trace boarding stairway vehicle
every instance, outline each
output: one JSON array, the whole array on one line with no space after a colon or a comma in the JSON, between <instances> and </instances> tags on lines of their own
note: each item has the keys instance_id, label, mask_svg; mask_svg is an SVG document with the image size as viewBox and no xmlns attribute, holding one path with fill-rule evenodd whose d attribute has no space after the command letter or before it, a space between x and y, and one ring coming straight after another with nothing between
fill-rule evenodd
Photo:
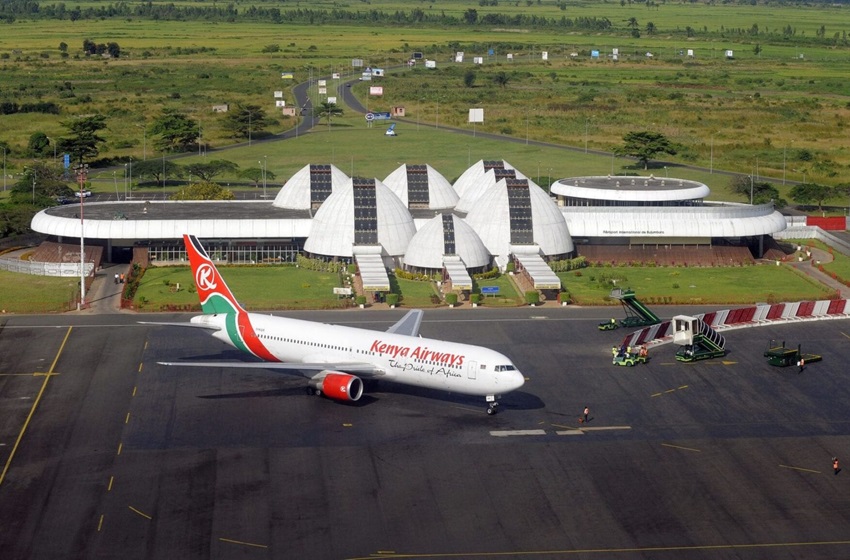
<instances>
[{"instance_id":1,"label":"boarding stairway vehicle","mask_svg":"<svg viewBox=\"0 0 850 560\"><path fill-rule=\"evenodd\" d=\"M661 323L661 319L635 297L634 291L630 289L623 290L618 287L610 292L610 297L620 301L627 316L619 322L622 327L629 328L645 327ZM603 328L603 324L599 324L599 330L608 330Z\"/></svg>"},{"instance_id":2,"label":"boarding stairway vehicle","mask_svg":"<svg viewBox=\"0 0 850 560\"><path fill-rule=\"evenodd\" d=\"M676 352L676 361L689 362L725 356L725 338L714 330L706 323L700 319L693 317L680 315L673 317L674 335L673 342L681 347Z\"/></svg>"},{"instance_id":3,"label":"boarding stairway vehicle","mask_svg":"<svg viewBox=\"0 0 850 560\"><path fill-rule=\"evenodd\" d=\"M785 340L780 343L775 340L771 340L763 355L767 358L770 365L781 367L800 365L801 360L805 364L821 361L823 357L820 355L801 352L801 344L794 348L785 346Z\"/></svg>"}]
</instances>

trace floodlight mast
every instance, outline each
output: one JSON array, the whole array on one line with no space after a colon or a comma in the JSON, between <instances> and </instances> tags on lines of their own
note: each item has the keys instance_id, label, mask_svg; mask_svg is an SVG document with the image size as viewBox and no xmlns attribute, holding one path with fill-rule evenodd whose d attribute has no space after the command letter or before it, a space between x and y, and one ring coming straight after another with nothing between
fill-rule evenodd
<instances>
[{"instance_id":1,"label":"floodlight mast","mask_svg":"<svg viewBox=\"0 0 850 560\"><path fill-rule=\"evenodd\" d=\"M88 164L80 164L77 168L77 175L80 189L79 193L80 201L80 290L80 300L77 306L77 310L85 309L86 305L85 298L86 294L85 289L85 269L84 265L85 261L84 244L84 187L87 176Z\"/></svg>"}]
</instances>

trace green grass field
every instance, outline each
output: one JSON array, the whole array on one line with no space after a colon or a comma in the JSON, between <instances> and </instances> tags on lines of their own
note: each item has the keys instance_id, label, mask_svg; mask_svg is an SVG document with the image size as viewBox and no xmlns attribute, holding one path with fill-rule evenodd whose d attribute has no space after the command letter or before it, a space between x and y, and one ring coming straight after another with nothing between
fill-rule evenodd
<instances>
[{"instance_id":1,"label":"green grass field","mask_svg":"<svg viewBox=\"0 0 850 560\"><path fill-rule=\"evenodd\" d=\"M79 278L60 278L41 276L36 276L0 270L0 286L4 286L0 293L0 313L44 313L63 312L75 309L77 297L79 293Z\"/></svg>"},{"instance_id":2,"label":"green grass field","mask_svg":"<svg viewBox=\"0 0 850 560\"><path fill-rule=\"evenodd\" d=\"M613 285L602 280L616 280L617 287L634 289L638 299L649 304L720 304L741 305L759 302L776 302L827 299L832 295L830 291L787 266L758 265L742 267L700 268L678 267L637 268L625 267L594 267L559 274L565 289L569 290L575 304L594 305L617 302L607 300Z\"/></svg>"}]
</instances>

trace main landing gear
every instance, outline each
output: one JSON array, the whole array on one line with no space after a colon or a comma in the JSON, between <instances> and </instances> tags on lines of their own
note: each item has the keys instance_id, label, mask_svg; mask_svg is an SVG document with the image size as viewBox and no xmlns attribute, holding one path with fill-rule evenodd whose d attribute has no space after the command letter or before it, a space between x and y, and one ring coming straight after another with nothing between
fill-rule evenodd
<instances>
[{"instance_id":1,"label":"main landing gear","mask_svg":"<svg viewBox=\"0 0 850 560\"><path fill-rule=\"evenodd\" d=\"M495 396L487 395L486 400L488 403L487 414L492 416L498 412L498 403L495 399Z\"/></svg>"}]
</instances>

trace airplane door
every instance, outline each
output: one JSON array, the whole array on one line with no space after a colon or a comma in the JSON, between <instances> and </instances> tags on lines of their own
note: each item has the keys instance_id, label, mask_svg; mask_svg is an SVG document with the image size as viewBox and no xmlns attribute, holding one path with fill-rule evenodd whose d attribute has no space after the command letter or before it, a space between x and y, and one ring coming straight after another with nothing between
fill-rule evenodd
<instances>
[{"instance_id":1,"label":"airplane door","mask_svg":"<svg viewBox=\"0 0 850 560\"><path fill-rule=\"evenodd\" d=\"M468 379L475 380L476 378L478 367L478 363L475 361L469 361L467 367L468 375Z\"/></svg>"}]
</instances>

